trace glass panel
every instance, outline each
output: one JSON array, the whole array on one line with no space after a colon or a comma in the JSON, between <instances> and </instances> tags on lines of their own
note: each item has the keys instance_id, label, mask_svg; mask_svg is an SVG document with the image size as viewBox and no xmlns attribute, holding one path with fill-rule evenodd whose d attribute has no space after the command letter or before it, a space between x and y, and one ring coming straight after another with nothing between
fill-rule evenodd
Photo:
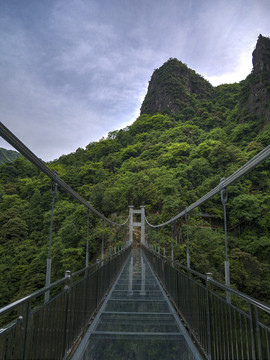
<instances>
[{"instance_id":1,"label":"glass panel","mask_svg":"<svg viewBox=\"0 0 270 360\"><path fill-rule=\"evenodd\" d=\"M160 337L146 336L140 336L134 337L134 335L129 337L127 336L115 336L93 335L90 343L83 358L85 360L94 360L98 359L107 360L155 360L159 359L166 360L191 360L195 359L187 347L184 337L180 335L178 336L164 336Z\"/></svg>"},{"instance_id":2,"label":"glass panel","mask_svg":"<svg viewBox=\"0 0 270 360\"><path fill-rule=\"evenodd\" d=\"M83 359L122 360L158 360L156 359L169 360L179 359L184 360L195 359L186 342L185 337L181 332L174 316L171 311L167 300L163 294L157 280L145 260L140 249L133 249L131 257L125 266L108 300L104 310L99 319L93 333L90 337Z\"/></svg>"}]
</instances>

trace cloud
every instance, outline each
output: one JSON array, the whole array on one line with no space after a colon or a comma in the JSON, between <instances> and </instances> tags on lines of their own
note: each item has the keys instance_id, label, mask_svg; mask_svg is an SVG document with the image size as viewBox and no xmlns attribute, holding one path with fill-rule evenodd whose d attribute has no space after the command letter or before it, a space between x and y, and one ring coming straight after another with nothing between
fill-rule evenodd
<instances>
[{"instance_id":1,"label":"cloud","mask_svg":"<svg viewBox=\"0 0 270 360\"><path fill-rule=\"evenodd\" d=\"M57 11L52 17L50 25L47 30L55 33L56 41L60 46L45 44L46 55L40 49L36 39L30 39L26 31L17 24L10 22L6 32L7 39L1 43L2 54L6 54L6 59L1 58L6 69L2 74L5 86L0 89L1 97L0 101L4 123L8 126L34 151L45 160L51 159L74 150L78 147L87 145L90 141L97 140L107 132L119 127L134 113L134 109L138 107L140 91L136 91L133 84L141 85L138 74L139 68L133 67L132 71L128 71L124 63L129 54L120 55L112 48L118 44L111 43L115 36L109 27L93 23L89 25L89 20L71 17L63 12ZM104 45L98 47L99 42ZM77 20L80 25L76 27Z\"/></svg>"},{"instance_id":2,"label":"cloud","mask_svg":"<svg viewBox=\"0 0 270 360\"><path fill-rule=\"evenodd\" d=\"M195 0L186 1L172 0L140 0L136 1L110 0L56 0L52 2L40 2L21 0L15 0L4 5L0 5L0 55L1 72L0 77L0 92L1 120L39 156L46 160L50 160L100 138L110 131L121 128L136 119L151 76L154 69L159 67L170 57L176 57L216 85L223 82L232 82L244 79L251 69L251 53L260 32L266 36L269 31L269 13L269 3L265 0L211 0L207 1Z\"/></svg>"}]
</instances>

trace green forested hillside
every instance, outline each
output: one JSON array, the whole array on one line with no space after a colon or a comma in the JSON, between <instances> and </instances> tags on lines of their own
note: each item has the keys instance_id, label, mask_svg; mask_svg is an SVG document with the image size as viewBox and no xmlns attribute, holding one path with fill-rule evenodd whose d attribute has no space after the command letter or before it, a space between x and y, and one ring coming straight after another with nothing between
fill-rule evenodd
<instances>
[{"instance_id":1,"label":"green forested hillside","mask_svg":"<svg viewBox=\"0 0 270 360\"><path fill-rule=\"evenodd\" d=\"M7 149L0 148L0 164L12 161L16 159L16 158L21 156L18 152L11 150L5 150Z\"/></svg>"},{"instance_id":2,"label":"green forested hillside","mask_svg":"<svg viewBox=\"0 0 270 360\"><path fill-rule=\"evenodd\" d=\"M158 223L168 219L184 209L218 184L221 178L228 176L270 143L270 124L267 117L263 117L256 110L247 112L247 99L251 97L250 77L238 84L222 85L215 88L205 84L201 77L197 82L193 71L185 69L180 79L191 78L197 91L186 92L184 97L180 93L180 107L168 113L168 108L162 113L155 112L152 104L147 101L149 113L142 113L134 123L125 129L109 133L108 137L48 164L51 169L57 171L58 175L101 212L108 216L121 221L128 215L128 205L146 205L146 213L149 221ZM1 257L0 272L0 306L18 298L44 285L49 233L51 198L50 181L22 157L11 163L0 165L0 253ZM269 262L270 248L270 161L267 160L240 181L229 187L228 216L229 238L229 255L231 266L231 283L239 289L265 301L269 301L270 291L270 266ZM84 266L86 227L86 211L84 207L76 203L60 189L56 199L52 257L52 279L63 276L65 270L76 270ZM211 271L217 280L224 281L224 262L225 258L222 205L218 196L190 215L191 266L201 272ZM178 222L173 229L167 227L161 237L161 242L169 251L172 234L175 242L175 257L186 264L185 220ZM91 215L90 257L94 260L98 257L102 235L102 223ZM166 73L177 60L172 58L157 71ZM107 243L115 239L107 225L105 236ZM156 241L154 233L148 233L149 240ZM199 94L200 81L203 95Z\"/></svg>"}]
</instances>

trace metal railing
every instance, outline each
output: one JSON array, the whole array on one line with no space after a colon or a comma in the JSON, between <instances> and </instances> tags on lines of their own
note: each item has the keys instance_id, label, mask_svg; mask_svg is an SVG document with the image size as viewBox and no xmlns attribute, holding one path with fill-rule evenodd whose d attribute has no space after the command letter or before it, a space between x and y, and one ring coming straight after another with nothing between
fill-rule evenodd
<instances>
[{"instance_id":1,"label":"metal railing","mask_svg":"<svg viewBox=\"0 0 270 360\"><path fill-rule=\"evenodd\" d=\"M0 321L2 327L0 331L0 359L58 359L67 358L76 346L96 312L121 269L129 254L131 247L129 246L115 254L103 260L103 266L100 261L73 274L67 271L65 277L42 289L1 309L0 310ZM43 300L47 290L54 294L48 302L44 304ZM5 319L9 319L9 324L5 326Z\"/></svg>"},{"instance_id":2,"label":"metal railing","mask_svg":"<svg viewBox=\"0 0 270 360\"><path fill-rule=\"evenodd\" d=\"M182 319L204 354L209 359L222 360L235 359L270 360L270 307L234 289L215 281L210 273L203 275L193 270L156 253L143 245L144 252L151 266L167 292ZM232 300L231 303L226 300L226 292L230 292Z\"/></svg>"}]
</instances>

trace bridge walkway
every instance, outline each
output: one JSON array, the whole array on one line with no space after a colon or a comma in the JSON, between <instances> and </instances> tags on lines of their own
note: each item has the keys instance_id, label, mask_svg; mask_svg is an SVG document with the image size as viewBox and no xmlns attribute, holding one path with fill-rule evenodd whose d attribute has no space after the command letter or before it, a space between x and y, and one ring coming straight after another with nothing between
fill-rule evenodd
<instances>
[{"instance_id":1,"label":"bridge walkway","mask_svg":"<svg viewBox=\"0 0 270 360\"><path fill-rule=\"evenodd\" d=\"M144 256L142 249L133 249L124 267L107 298L83 339L72 359L95 360L99 359L106 360L116 359L131 360L139 359L155 360L159 359L166 360L172 360L176 359L187 360L202 359L199 353L180 320Z\"/></svg>"}]
</instances>

